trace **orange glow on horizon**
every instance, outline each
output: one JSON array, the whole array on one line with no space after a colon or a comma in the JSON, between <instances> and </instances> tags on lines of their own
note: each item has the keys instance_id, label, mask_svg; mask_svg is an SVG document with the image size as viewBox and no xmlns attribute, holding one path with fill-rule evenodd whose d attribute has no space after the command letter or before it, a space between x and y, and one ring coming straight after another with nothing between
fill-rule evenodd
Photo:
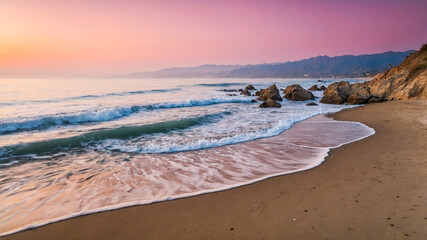
<instances>
[{"instance_id":1,"label":"orange glow on horizon","mask_svg":"<svg viewBox=\"0 0 427 240\"><path fill-rule=\"evenodd\" d=\"M133 1L113 2L93 1L89 2L21 1L0 1L0 75L43 73L51 74L72 73L90 73L102 75L126 73L175 66L189 66L209 63L220 64L242 64L272 62L294 60L321 55L361 54L395 50L417 49L426 39L427 33L427 17L423 11L427 6L426 1L397 1L393 4L385 1L348 2L344 3L336 0L318 1L222 1L211 2L186 0L178 3L174 1ZM400 17L396 18L398 12Z\"/></svg>"}]
</instances>

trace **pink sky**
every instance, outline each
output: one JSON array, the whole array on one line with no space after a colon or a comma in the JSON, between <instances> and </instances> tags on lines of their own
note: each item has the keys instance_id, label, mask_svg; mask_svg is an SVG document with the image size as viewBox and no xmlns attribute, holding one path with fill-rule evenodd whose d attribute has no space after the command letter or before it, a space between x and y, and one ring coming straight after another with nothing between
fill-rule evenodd
<instances>
[{"instance_id":1,"label":"pink sky","mask_svg":"<svg viewBox=\"0 0 427 240\"><path fill-rule=\"evenodd\" d=\"M268 62L282 62L302 59L319 55L333 56L347 54L358 54L417 49L427 41L427 0L372 0L346 1L336 0L288 1L246 0L210 1L204 0L170 1L166 0L146 1L103 1L99 0L85 1L81 0L63 1L23 1L0 0L0 76L63 75L106 75L127 73L176 66L193 66L203 64L252 64Z\"/></svg>"}]
</instances>

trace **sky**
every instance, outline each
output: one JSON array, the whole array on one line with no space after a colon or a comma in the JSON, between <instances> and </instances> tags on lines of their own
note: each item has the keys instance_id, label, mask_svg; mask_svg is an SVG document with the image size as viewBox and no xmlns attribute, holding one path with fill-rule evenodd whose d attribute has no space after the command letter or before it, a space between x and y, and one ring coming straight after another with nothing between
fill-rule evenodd
<instances>
[{"instance_id":1,"label":"sky","mask_svg":"<svg viewBox=\"0 0 427 240\"><path fill-rule=\"evenodd\" d=\"M140 1L124 0L120 1L104 0L71 0L67 1L47 0L0 0L0 76L103 76L155 70L167 67L195 66L203 64L251 64L293 61L321 55L335 56L347 54L362 54L419 49L422 44L427 42L427 0L421 0L288 0L277 1L273 0L164 0Z\"/></svg>"}]
</instances>

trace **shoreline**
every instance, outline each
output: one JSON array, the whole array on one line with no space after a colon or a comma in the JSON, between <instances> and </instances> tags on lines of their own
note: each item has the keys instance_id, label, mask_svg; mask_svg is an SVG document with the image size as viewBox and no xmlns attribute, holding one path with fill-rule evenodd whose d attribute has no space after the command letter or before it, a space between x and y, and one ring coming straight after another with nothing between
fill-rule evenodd
<instances>
[{"instance_id":1,"label":"shoreline","mask_svg":"<svg viewBox=\"0 0 427 240\"><path fill-rule=\"evenodd\" d=\"M42 227L47 225L80 217L109 211L113 211L131 207L154 204L166 201L171 201L186 198L199 196L205 194L209 194L233 189L256 183L271 178L306 171L317 167L323 163L331 150L356 141L366 138L375 134L375 130L365 125L358 122L348 121L336 121L327 116L335 113L327 113L314 116L295 123L288 129L276 136L262 138L244 142L223 146L211 148L211 153L216 154L226 153L229 147L237 151L241 148L255 148L266 143L271 146L274 153L271 157L275 157L280 159L280 151L274 150L278 148L276 142L287 142L289 138L295 138L295 142L290 144L301 147L299 148L315 149L319 151L318 155L314 161L301 168L268 174L241 182L226 185L223 187L212 189L208 189L166 197L161 199L156 199L149 201L144 200L132 202L125 202L99 208L84 212L73 213L59 217L51 219L47 221L33 223L24 227L7 232L1 233L0 237L7 236L31 229ZM298 141L308 140L306 134L302 140L298 134L305 129L321 128L323 124L327 125L332 124L333 126L324 127L330 130L334 128L340 129L342 125L351 125L344 128L359 128L360 131L365 131L365 134L358 137L354 136L348 139L333 140L329 139L328 143L318 144L314 143L302 144ZM194 152L210 150L208 149L200 149ZM224 149L223 151L215 152L215 149ZM349 133L352 131L341 130ZM290 164L285 161L283 164ZM320 133L325 133L323 129Z\"/></svg>"},{"instance_id":2,"label":"shoreline","mask_svg":"<svg viewBox=\"0 0 427 240\"><path fill-rule=\"evenodd\" d=\"M313 168L309 171L305 170L290 174L281 174L277 177L271 177L268 179L226 190L168 201L164 201L151 204L128 207L110 211L81 216L46 225L38 228L27 230L3 237L5 239L46 239L46 236L51 236L47 239L59 239L62 234L66 234L71 239L76 239L84 237L95 239L109 238L113 239L130 238L136 238L144 234L149 234L154 239L174 236L175 239L188 238L227 238L243 238L247 235L239 235L237 230L241 227L232 227L219 231L215 231L216 225L206 226L201 220L213 214L215 219L221 219L225 222L229 222L237 219L241 220L242 228L247 228L246 234L250 234L256 225L262 223L251 217L248 217L248 212L243 210L246 210L256 203L250 200L254 198L267 203L261 204L261 208L255 208L252 212L258 213L258 216L267 221L272 221L275 223L265 227L271 230L272 235L268 235L267 232L259 231L259 237L264 234L269 237L280 236L281 228L275 224L279 222L284 223L287 235L293 232L295 239L301 239L302 234L308 234L303 228L293 231L286 228L300 222L297 220L302 218L301 214L308 213L314 210L305 209L303 212L294 212L295 217L290 219L290 221L284 221L281 215L271 212L265 216L259 212L263 208L270 208L267 206L279 206L279 209L293 210L285 208L278 202L271 201L271 196L279 194L282 197L289 197L284 201L292 204L286 204L297 207L301 205L300 201L306 201L301 197L311 192L315 191L317 187L306 189L306 192L296 189L288 192L295 194L288 194L284 196L279 190L268 191L268 187L272 184L282 188L286 186L291 189L296 186L289 185L288 180L299 185L315 185L314 180L323 180L316 175L330 175L331 168L342 167L343 161L337 162L335 158L339 158L340 153L345 153L361 151L355 146L361 146L366 145L366 142L375 143L371 138L378 138L377 134L383 133L381 124L373 121L373 125L378 125L379 129L364 122L372 122L365 115L373 108L378 110L378 106L384 106L390 108L407 104L413 106L419 104L426 106L424 101L403 101L401 102L389 102L378 104L374 104L361 107L343 110L338 113L333 114L334 119L340 120L361 122L376 130L382 129L370 138L354 142L329 151L329 155L323 163ZM189 224L199 227L189 227L194 230L188 233L185 227L183 232L178 226ZM68 228L75 228L76 226L83 227L84 231L72 234ZM321 198L325 198L332 193L337 193L337 189L330 189ZM199 221L192 221L184 217L189 215L198 216ZM136 212L151 213L151 215L143 214L139 217L132 212L138 210ZM327 236L319 233L312 235L306 235L313 237ZM116 218L122 219L126 224L121 223L117 225ZM219 205L222 209L227 211L220 212L216 211ZM110 229L106 233L98 230L106 228ZM202 206L198 201L210 203ZM242 196L250 196L253 198L246 198L242 201ZM169 223L173 228L169 229L165 223ZM419 198L425 202L427 196ZM171 216L173 212L177 213L179 217L175 216ZM111 238L111 232L118 234ZM159 226L163 226L159 231L155 231ZM366 235L356 235L367 239ZM366 112L362 115L353 113ZM136 221L129 222L129 217ZM330 214L327 210L324 217ZM229 217L230 211L235 213ZM145 221L155 219L151 223ZM347 190L341 188L338 192ZM295 201L298 196L300 197L299 201ZM328 225L329 230L334 226ZM376 111L369 113L376 115ZM387 123L394 123L390 119ZM169 218L175 219L172 223ZM232 225L238 225L238 221L236 222ZM243 209L240 208L239 205L243 205ZM134 231L128 231L130 227ZM410 118L406 116L399 116L402 117ZM310 202L312 205L316 202ZM287 192L286 188L283 192ZM314 227L310 229L318 229ZM422 142L417 143L422 145ZM269 192L266 195L265 191ZM337 166L330 166L339 164ZM328 210L335 210L333 208ZM196 231L195 228L200 229ZM318 217L322 216L321 213ZM156 226L153 222L157 223ZM417 150L422 151L423 149ZM239 233L244 234L244 232Z\"/></svg>"}]
</instances>

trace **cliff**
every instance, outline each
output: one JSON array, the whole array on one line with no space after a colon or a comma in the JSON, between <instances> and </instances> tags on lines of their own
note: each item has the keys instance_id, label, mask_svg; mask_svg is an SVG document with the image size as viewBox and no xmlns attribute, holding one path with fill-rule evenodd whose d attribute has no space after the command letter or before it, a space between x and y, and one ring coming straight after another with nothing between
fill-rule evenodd
<instances>
[{"instance_id":1,"label":"cliff","mask_svg":"<svg viewBox=\"0 0 427 240\"><path fill-rule=\"evenodd\" d=\"M401 64L396 67L391 68L382 73L378 74L370 81L362 83L350 84L344 81L332 84L324 91L324 95L320 102L324 103L337 104L345 103L350 104L360 104L383 101L398 100L403 100L413 98L427 99L427 44L424 44L419 51L414 52L407 56Z\"/></svg>"}]
</instances>

